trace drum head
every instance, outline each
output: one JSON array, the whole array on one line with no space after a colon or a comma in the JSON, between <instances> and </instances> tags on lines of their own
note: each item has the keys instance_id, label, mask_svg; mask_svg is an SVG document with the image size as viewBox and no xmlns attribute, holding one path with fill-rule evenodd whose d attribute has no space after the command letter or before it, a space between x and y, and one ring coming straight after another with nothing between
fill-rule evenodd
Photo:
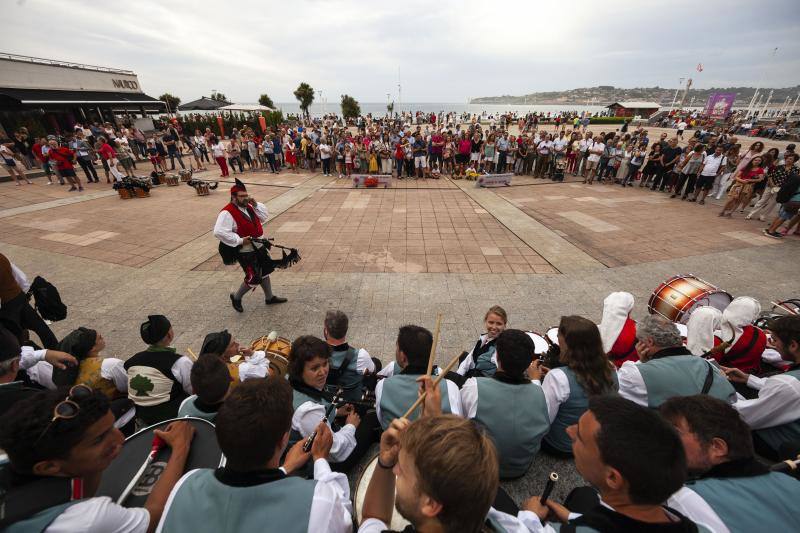
<instances>
[{"instance_id":1,"label":"drum head","mask_svg":"<svg viewBox=\"0 0 800 533\"><path fill-rule=\"evenodd\" d=\"M550 343L556 346L558 346L559 342L558 341L558 327L552 327L547 330L546 334L546 338L550 341Z\"/></svg>"},{"instance_id":2,"label":"drum head","mask_svg":"<svg viewBox=\"0 0 800 533\"><path fill-rule=\"evenodd\" d=\"M198 468L215 468L224 465L225 460L217 442L214 425L203 419L191 417L169 420L144 428L126 439L121 453L104 472L97 492L97 496L109 496L115 503L147 458L151 450L155 429L162 430L171 423L177 421L186 421L192 424L195 430L184 472ZM126 507L143 507L154 485L160 477L171 454L170 447L164 447L142 475L130 494L122 504Z\"/></svg>"},{"instance_id":3,"label":"drum head","mask_svg":"<svg viewBox=\"0 0 800 533\"><path fill-rule=\"evenodd\" d=\"M358 526L363 522L363 504L365 499L368 486L377 465L379 455L376 455L368 464L358 479L353 497L354 499L354 509ZM410 523L402 517L396 509L393 509L392 519L388 529L395 531L403 531Z\"/></svg>"},{"instance_id":4,"label":"drum head","mask_svg":"<svg viewBox=\"0 0 800 533\"><path fill-rule=\"evenodd\" d=\"M533 332L527 332L532 339L534 343L534 351L536 355L541 355L547 353L550 345L544 337L537 333Z\"/></svg>"},{"instance_id":5,"label":"drum head","mask_svg":"<svg viewBox=\"0 0 800 533\"><path fill-rule=\"evenodd\" d=\"M710 306L715 308L722 312L726 309L733 299L729 293L716 289L714 291L703 294L697 301L685 308L679 322L685 325L688 321L689 317L694 310L702 306Z\"/></svg>"}]
</instances>

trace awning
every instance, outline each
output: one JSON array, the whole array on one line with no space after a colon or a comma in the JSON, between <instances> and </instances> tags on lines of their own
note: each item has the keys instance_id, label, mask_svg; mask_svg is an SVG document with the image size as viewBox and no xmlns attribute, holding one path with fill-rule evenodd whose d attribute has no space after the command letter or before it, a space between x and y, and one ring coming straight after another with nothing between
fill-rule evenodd
<instances>
[{"instance_id":1,"label":"awning","mask_svg":"<svg viewBox=\"0 0 800 533\"><path fill-rule=\"evenodd\" d=\"M0 88L0 99L18 105L62 105L66 104L79 105L98 105L111 104L116 106L123 105L139 106L144 105L166 107L165 103L143 93L130 93L95 91L70 91L8 88Z\"/></svg>"}]
</instances>

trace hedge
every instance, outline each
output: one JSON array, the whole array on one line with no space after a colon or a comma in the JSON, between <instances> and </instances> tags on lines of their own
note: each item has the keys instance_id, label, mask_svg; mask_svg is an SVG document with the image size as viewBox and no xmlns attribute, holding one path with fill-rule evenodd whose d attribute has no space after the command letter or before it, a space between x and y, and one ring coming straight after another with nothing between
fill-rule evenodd
<instances>
[{"instance_id":1,"label":"hedge","mask_svg":"<svg viewBox=\"0 0 800 533\"><path fill-rule=\"evenodd\" d=\"M223 122L226 138L234 128L241 129L246 126L250 126L255 132L261 132L261 128L259 122L259 116L263 115L268 128L274 128L284 123L284 118L281 111L270 111L272 112L249 113L224 113L223 118ZM194 114L190 113L180 115L179 120L185 132L193 133L196 130L204 131L208 126L216 135L220 135L217 117L215 114ZM161 116L160 121L165 123L169 120L167 116Z\"/></svg>"},{"instance_id":2,"label":"hedge","mask_svg":"<svg viewBox=\"0 0 800 533\"><path fill-rule=\"evenodd\" d=\"M622 124L627 121L631 120L635 117L590 117L590 124Z\"/></svg>"}]
</instances>

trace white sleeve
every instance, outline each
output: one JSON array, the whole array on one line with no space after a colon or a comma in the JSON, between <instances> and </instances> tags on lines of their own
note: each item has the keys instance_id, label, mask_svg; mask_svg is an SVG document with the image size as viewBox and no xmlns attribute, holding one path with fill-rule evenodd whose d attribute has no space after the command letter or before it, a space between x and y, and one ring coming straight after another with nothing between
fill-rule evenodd
<instances>
[{"instance_id":1,"label":"white sleeve","mask_svg":"<svg viewBox=\"0 0 800 533\"><path fill-rule=\"evenodd\" d=\"M464 375L475 366L472 355L472 351L460 364L456 372L461 375Z\"/></svg>"},{"instance_id":2,"label":"white sleeve","mask_svg":"<svg viewBox=\"0 0 800 533\"><path fill-rule=\"evenodd\" d=\"M124 363L122 360L114 358L104 358L101 363L101 377L113 381L117 389L121 392L128 392L128 379L127 372L124 367Z\"/></svg>"},{"instance_id":3,"label":"white sleeve","mask_svg":"<svg viewBox=\"0 0 800 533\"><path fill-rule=\"evenodd\" d=\"M395 371L395 367L396 363L393 361L391 361L381 369L377 374L386 378L393 376Z\"/></svg>"},{"instance_id":4,"label":"white sleeve","mask_svg":"<svg viewBox=\"0 0 800 533\"><path fill-rule=\"evenodd\" d=\"M255 207L254 205L254 210L259 219L262 224L266 222L269 216L267 208L265 204L257 201Z\"/></svg>"},{"instance_id":5,"label":"white sleeve","mask_svg":"<svg viewBox=\"0 0 800 533\"><path fill-rule=\"evenodd\" d=\"M528 533L532 531L547 531L536 518L535 521L538 525L538 529L534 529L536 526L532 524L530 518L521 511L515 516L499 511L492 507L490 507L487 518L498 524L506 533ZM525 513L533 515L531 511L523 511Z\"/></svg>"},{"instance_id":6,"label":"white sleeve","mask_svg":"<svg viewBox=\"0 0 800 533\"><path fill-rule=\"evenodd\" d=\"M748 378L746 384L750 388L754 389L759 390L765 386L766 380L765 378L761 378L757 376L751 374Z\"/></svg>"},{"instance_id":7,"label":"white sleeve","mask_svg":"<svg viewBox=\"0 0 800 533\"><path fill-rule=\"evenodd\" d=\"M310 401L302 404L295 411L292 418L292 428L299 432L304 439L313 432L322 420L324 418L325 410L323 406ZM338 431L333 433L333 443L329 457L332 462L340 462L346 459L356 446L355 432L355 428L352 424L347 424Z\"/></svg>"},{"instance_id":8,"label":"white sleeve","mask_svg":"<svg viewBox=\"0 0 800 533\"><path fill-rule=\"evenodd\" d=\"M458 416L464 416L463 411L460 391L457 385L452 381L445 379L444 382L446 383L451 413Z\"/></svg>"},{"instance_id":9,"label":"white sleeve","mask_svg":"<svg viewBox=\"0 0 800 533\"><path fill-rule=\"evenodd\" d=\"M349 485L346 475L332 472L329 465L325 459L318 459L314 464L314 478L317 482L313 496L308 525L308 533L315 533L321 531L328 531L333 533L348 532L352 531L352 506L350 498Z\"/></svg>"},{"instance_id":10,"label":"white sleeve","mask_svg":"<svg viewBox=\"0 0 800 533\"><path fill-rule=\"evenodd\" d=\"M464 383L460 391L462 412L462 416L469 419L476 417L478 398L477 378L469 378Z\"/></svg>"},{"instance_id":11,"label":"white sleeve","mask_svg":"<svg viewBox=\"0 0 800 533\"><path fill-rule=\"evenodd\" d=\"M381 533L385 531L389 530L389 526L380 520L376 518L370 518L363 521L358 528L357 533ZM393 512L397 512L395 509Z\"/></svg>"},{"instance_id":12,"label":"white sleeve","mask_svg":"<svg viewBox=\"0 0 800 533\"><path fill-rule=\"evenodd\" d=\"M559 368L554 368L545 375L541 386L544 392L547 405L549 419L551 423L555 420L561 404L565 402L569 397L570 393L569 381L564 371Z\"/></svg>"},{"instance_id":13,"label":"white sleeve","mask_svg":"<svg viewBox=\"0 0 800 533\"><path fill-rule=\"evenodd\" d=\"M361 348L358 352L357 359L357 366L356 371L360 374L364 374L365 370L371 373L375 373L375 365L366 349Z\"/></svg>"},{"instance_id":14,"label":"white sleeve","mask_svg":"<svg viewBox=\"0 0 800 533\"><path fill-rule=\"evenodd\" d=\"M27 370L28 377L34 382L50 390L54 390L58 387L53 382L52 378L53 368L51 364L45 361L40 361Z\"/></svg>"},{"instance_id":15,"label":"white sleeve","mask_svg":"<svg viewBox=\"0 0 800 533\"><path fill-rule=\"evenodd\" d=\"M626 361L618 371L619 391L619 395L640 405L648 407L648 398L646 386L636 363L631 361Z\"/></svg>"},{"instance_id":16,"label":"white sleeve","mask_svg":"<svg viewBox=\"0 0 800 533\"><path fill-rule=\"evenodd\" d=\"M27 292L30 288L30 283L27 278L24 272L20 269L13 263L10 263L12 274L15 280L20 287L23 292Z\"/></svg>"},{"instance_id":17,"label":"white sleeve","mask_svg":"<svg viewBox=\"0 0 800 533\"><path fill-rule=\"evenodd\" d=\"M234 248L242 244L242 238L235 233L235 223L233 217L227 211L223 210L218 215L213 231L214 236L223 243Z\"/></svg>"},{"instance_id":18,"label":"white sleeve","mask_svg":"<svg viewBox=\"0 0 800 533\"><path fill-rule=\"evenodd\" d=\"M733 406L751 429L758 429L776 426L797 420L800 416L800 380L789 376L777 375L765 379L763 387L759 390L758 397L754 399L737 401Z\"/></svg>"},{"instance_id":19,"label":"white sleeve","mask_svg":"<svg viewBox=\"0 0 800 533\"><path fill-rule=\"evenodd\" d=\"M22 346L21 349L19 367L24 370L27 370L37 364L37 363L45 360L47 349L38 350L34 350L33 347L27 346Z\"/></svg>"},{"instance_id":20,"label":"white sleeve","mask_svg":"<svg viewBox=\"0 0 800 533\"><path fill-rule=\"evenodd\" d=\"M729 533L729 529L706 501L697 493L687 487L682 487L667 500L666 505L671 508L679 512L699 525L703 526L714 533Z\"/></svg>"},{"instance_id":21,"label":"white sleeve","mask_svg":"<svg viewBox=\"0 0 800 533\"><path fill-rule=\"evenodd\" d=\"M543 524L537 515L531 511L524 510L520 510L516 517L520 524L525 527L525 530L520 530L516 529L512 531L524 531L526 530L531 533L556 533L556 531L550 524ZM570 517L574 516L571 512Z\"/></svg>"},{"instance_id":22,"label":"white sleeve","mask_svg":"<svg viewBox=\"0 0 800 533\"><path fill-rule=\"evenodd\" d=\"M193 361L187 356L182 356L172 365L171 370L173 375L182 386L187 395L192 395L193 393L190 377L191 369L193 365Z\"/></svg>"},{"instance_id":23,"label":"white sleeve","mask_svg":"<svg viewBox=\"0 0 800 533\"><path fill-rule=\"evenodd\" d=\"M91 498L73 505L68 508L51 523L44 531L48 533L73 533L77 531L84 533L146 533L150 520L150 513L144 508L126 508L116 504L108 496Z\"/></svg>"}]
</instances>

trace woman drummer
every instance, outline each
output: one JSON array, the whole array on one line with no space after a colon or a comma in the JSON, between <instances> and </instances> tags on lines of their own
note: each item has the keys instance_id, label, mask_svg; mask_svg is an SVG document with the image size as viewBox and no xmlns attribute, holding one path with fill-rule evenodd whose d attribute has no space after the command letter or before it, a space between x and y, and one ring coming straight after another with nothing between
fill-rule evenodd
<instances>
[{"instance_id":1,"label":"woman drummer","mask_svg":"<svg viewBox=\"0 0 800 533\"><path fill-rule=\"evenodd\" d=\"M465 377L493 376L497 368L495 349L496 338L506 329L508 319L506 311L501 306L492 306L487 312L484 319L486 332L480 336L474 347L459 365L457 373Z\"/></svg>"},{"instance_id":2,"label":"woman drummer","mask_svg":"<svg viewBox=\"0 0 800 533\"><path fill-rule=\"evenodd\" d=\"M313 336L301 336L294 341L289 356L289 381L293 389L293 409L292 426L289 446L300 440L309 437L325 416L333 395L324 389L330 369L331 348L325 341ZM373 414L364 424L352 405L348 404L337 408L334 415L327 420L333 431L333 443L330 453L331 468L335 471L343 472L348 470L357 463L372 443L377 420ZM343 427L336 423L335 418L345 418Z\"/></svg>"},{"instance_id":3,"label":"woman drummer","mask_svg":"<svg viewBox=\"0 0 800 533\"><path fill-rule=\"evenodd\" d=\"M588 401L591 396L613 393L618 389L617 376L613 365L606 355L598 328L591 320L578 316L564 316L560 321L558 335L560 354L559 359L566 365L547 371L542 382L551 426L542 443L542 449L551 454L563 457L572 456L571 440L566 431L567 427L575 424L588 407ZM533 371L529 368L529 377L533 380L542 379L542 370Z\"/></svg>"}]
</instances>

